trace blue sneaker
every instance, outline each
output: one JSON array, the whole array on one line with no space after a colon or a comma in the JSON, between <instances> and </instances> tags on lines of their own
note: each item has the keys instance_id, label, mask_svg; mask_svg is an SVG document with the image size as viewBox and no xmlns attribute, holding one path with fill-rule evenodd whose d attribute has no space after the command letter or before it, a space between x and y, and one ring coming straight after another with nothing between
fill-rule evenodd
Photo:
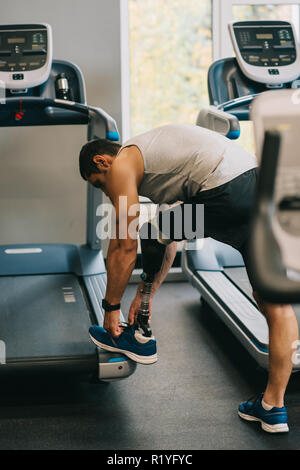
<instances>
[{"instance_id":1,"label":"blue sneaker","mask_svg":"<svg viewBox=\"0 0 300 470\"><path fill-rule=\"evenodd\" d=\"M157 356L156 341L153 336L148 338L142 335L135 325L126 325L123 332L118 338L113 338L103 327L95 326L90 327L89 331L91 340L99 347L111 352L118 352L122 353L134 361L143 364L151 364L157 362Z\"/></svg>"},{"instance_id":2,"label":"blue sneaker","mask_svg":"<svg viewBox=\"0 0 300 470\"><path fill-rule=\"evenodd\" d=\"M238 409L238 413L240 417L248 421L257 421L261 422L261 426L264 431L271 433L288 432L289 430L287 422L287 414L286 407L279 408L274 406L271 410L265 410L261 403L263 396L262 392L253 402L251 398L247 401L240 404Z\"/></svg>"}]
</instances>

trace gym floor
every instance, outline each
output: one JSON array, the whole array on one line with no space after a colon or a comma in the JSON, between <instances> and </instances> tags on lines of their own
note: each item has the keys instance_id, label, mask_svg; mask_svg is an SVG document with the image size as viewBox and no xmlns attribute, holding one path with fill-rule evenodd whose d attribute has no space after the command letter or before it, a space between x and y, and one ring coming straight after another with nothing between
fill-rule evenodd
<instances>
[{"instance_id":1,"label":"gym floor","mask_svg":"<svg viewBox=\"0 0 300 470\"><path fill-rule=\"evenodd\" d=\"M258 423L247 423L239 419L236 412L238 403L263 390L267 373L258 369L254 362L225 326L207 306L200 305L198 292L187 283L164 283L154 300L152 326L158 342L159 361L151 366L138 366L135 374L126 380L108 384L101 384L43 381L36 383L27 381L1 383L0 426L0 449L67 449L148 450L243 449L300 449L300 375L292 375L286 398L289 414L290 433L285 435L270 435L262 431ZM127 312L136 289L136 285L128 285L122 305L123 313Z\"/></svg>"}]
</instances>

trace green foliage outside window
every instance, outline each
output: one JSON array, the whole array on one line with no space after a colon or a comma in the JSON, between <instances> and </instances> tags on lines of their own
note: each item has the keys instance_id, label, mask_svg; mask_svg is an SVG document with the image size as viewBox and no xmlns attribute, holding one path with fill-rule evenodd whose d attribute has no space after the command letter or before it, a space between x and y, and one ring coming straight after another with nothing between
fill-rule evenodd
<instances>
[{"instance_id":1,"label":"green foliage outside window","mask_svg":"<svg viewBox=\"0 0 300 470\"><path fill-rule=\"evenodd\" d=\"M208 103L207 84L207 70L212 61L211 0L129 0L130 26L130 55L131 77L131 134L136 135L157 126L169 123L195 123L200 108Z\"/></svg>"},{"instance_id":2,"label":"green foliage outside window","mask_svg":"<svg viewBox=\"0 0 300 470\"><path fill-rule=\"evenodd\" d=\"M273 4L265 5L233 5L233 19L238 21L239 20L285 20L292 21L293 14L292 13L292 5L271 5Z\"/></svg>"}]
</instances>

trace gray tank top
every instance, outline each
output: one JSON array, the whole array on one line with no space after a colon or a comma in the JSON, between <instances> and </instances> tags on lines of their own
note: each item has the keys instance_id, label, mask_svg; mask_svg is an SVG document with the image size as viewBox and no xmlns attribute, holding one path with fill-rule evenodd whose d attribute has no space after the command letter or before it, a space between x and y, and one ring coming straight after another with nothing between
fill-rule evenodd
<instances>
[{"instance_id":1,"label":"gray tank top","mask_svg":"<svg viewBox=\"0 0 300 470\"><path fill-rule=\"evenodd\" d=\"M144 177L138 189L139 195L146 197L158 204L166 203L171 204L178 201L186 202L197 193L215 188L233 179L243 173L257 166L257 161L253 156L244 150L236 143L217 133L198 126L183 124L172 124L159 127L132 138L124 143L120 151L124 148L133 145L139 148L144 160Z\"/></svg>"}]
</instances>

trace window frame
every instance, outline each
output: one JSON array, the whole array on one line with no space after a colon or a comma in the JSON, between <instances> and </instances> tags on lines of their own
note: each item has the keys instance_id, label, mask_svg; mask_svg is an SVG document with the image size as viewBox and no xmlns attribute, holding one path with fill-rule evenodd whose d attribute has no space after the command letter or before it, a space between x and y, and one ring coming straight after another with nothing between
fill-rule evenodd
<instances>
[{"instance_id":1,"label":"window frame","mask_svg":"<svg viewBox=\"0 0 300 470\"><path fill-rule=\"evenodd\" d=\"M130 106L130 54L129 21L129 0L120 0L120 43L121 58L120 56L121 64L121 111L122 121L121 125L122 133L122 142L124 142L130 138L130 121L131 117Z\"/></svg>"}]
</instances>

